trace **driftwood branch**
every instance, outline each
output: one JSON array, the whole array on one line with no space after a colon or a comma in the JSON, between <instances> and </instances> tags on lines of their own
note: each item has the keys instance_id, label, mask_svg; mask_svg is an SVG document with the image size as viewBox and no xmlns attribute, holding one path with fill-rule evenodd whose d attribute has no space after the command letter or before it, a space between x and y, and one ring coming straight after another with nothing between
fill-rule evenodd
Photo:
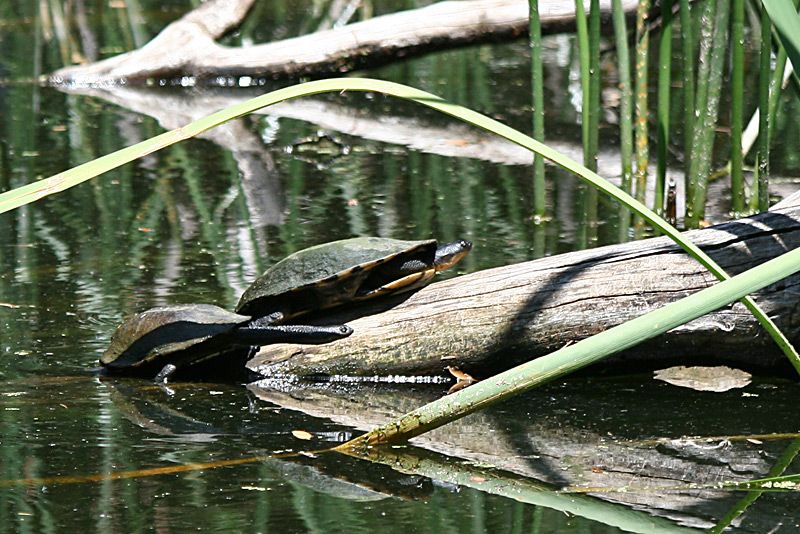
<instances>
[{"instance_id":1,"label":"driftwood branch","mask_svg":"<svg viewBox=\"0 0 800 534\"><path fill-rule=\"evenodd\" d=\"M436 3L426 7L377 17L373 19L278 42L245 47L225 47L214 41L242 21L254 0L212 0L171 24L149 43L140 49L92 64L64 68L51 75L50 83L84 85L127 83L142 83L149 79L189 76L196 80L224 75L260 77L291 77L339 73L419 54L436 49L483 41L513 38L526 34L528 25L528 3L524 0L476 0ZM571 0L540 0L542 31L568 30L574 23L575 6ZM623 6L627 13L636 8L636 0L624 0ZM601 1L603 14L610 13L610 0Z\"/></svg>"},{"instance_id":2,"label":"driftwood branch","mask_svg":"<svg viewBox=\"0 0 800 534\"><path fill-rule=\"evenodd\" d=\"M323 346L274 345L265 347L247 366L264 375L441 375L445 366L456 366L475 375L505 369L627 321L715 283L715 278L666 238L660 238L571 253L483 271L436 283L397 303L376 303L369 307L326 314L324 322L348 322L356 331L351 337ZM687 324L618 356L616 361L662 364L678 361L685 364L712 361L733 363L758 368L781 368L785 359L742 304L736 303ZM791 206L687 234L731 274L742 272L800 245L800 195L794 196ZM796 275L756 293L755 298L795 345L800 341L800 319L798 315L800 276ZM365 317L390 304L397 306Z\"/></svg>"}]
</instances>

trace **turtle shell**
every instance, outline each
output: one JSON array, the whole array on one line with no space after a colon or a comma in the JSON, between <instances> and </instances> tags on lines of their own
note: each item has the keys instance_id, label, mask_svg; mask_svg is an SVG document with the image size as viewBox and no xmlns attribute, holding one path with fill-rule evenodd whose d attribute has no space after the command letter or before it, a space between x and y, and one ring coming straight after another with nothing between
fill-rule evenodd
<instances>
[{"instance_id":1,"label":"turtle shell","mask_svg":"<svg viewBox=\"0 0 800 534\"><path fill-rule=\"evenodd\" d=\"M323 309L388 293L413 289L427 282L433 275L433 267L437 246L437 240L407 241L374 237L360 237L322 244L299 251L285 258L264 272L243 294L236 308L237 312L259 317L281 311L284 320L304 313ZM410 275L406 273L398 275L399 267L410 262L419 262L418 271Z\"/></svg>"},{"instance_id":2,"label":"turtle shell","mask_svg":"<svg viewBox=\"0 0 800 534\"><path fill-rule=\"evenodd\" d=\"M156 307L136 314L126 319L115 331L108 348L100 359L101 364L109 368L120 369L132 367L166 365L175 353L194 347L220 334L226 333L250 319L250 317L230 312L217 306L205 304L185 304ZM214 355L217 351L210 346L208 351L198 350L196 362Z\"/></svg>"}]
</instances>

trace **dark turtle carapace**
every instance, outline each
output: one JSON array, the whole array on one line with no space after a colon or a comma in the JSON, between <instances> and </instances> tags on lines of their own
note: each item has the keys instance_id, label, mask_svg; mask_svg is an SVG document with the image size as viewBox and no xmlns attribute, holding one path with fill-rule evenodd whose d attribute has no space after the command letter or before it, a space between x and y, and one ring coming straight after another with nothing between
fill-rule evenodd
<instances>
[{"instance_id":1,"label":"dark turtle carapace","mask_svg":"<svg viewBox=\"0 0 800 534\"><path fill-rule=\"evenodd\" d=\"M115 330L109 347L100 360L107 373L121 374L154 375L157 382L165 382L177 370L212 360L241 367L260 345L282 342L312 344L326 343L350 335L353 330L343 325L326 326L285 324L300 315L380 296L418 289L430 282L436 272L454 265L471 250L471 243L461 240L439 246L435 240L419 241L403 241L385 238L363 237L328 243L308 248L291 255L271 267L245 291L234 313L209 304L187 304L156 307L129 317Z\"/></svg>"},{"instance_id":2,"label":"dark turtle carapace","mask_svg":"<svg viewBox=\"0 0 800 534\"><path fill-rule=\"evenodd\" d=\"M436 272L448 268L462 259L472 248L471 242L461 240L441 245L435 240L407 241L374 237L361 237L317 245L292 254L265 271L243 294L236 308L236 312L258 317L274 317L273 322L285 321L304 314L385 295L415 290L429 283Z\"/></svg>"},{"instance_id":3,"label":"dark turtle carapace","mask_svg":"<svg viewBox=\"0 0 800 534\"><path fill-rule=\"evenodd\" d=\"M254 353L258 346L271 343L290 342L313 344L329 342L350 335L353 330L346 326L267 325L265 320L253 320L248 316L230 312L217 306L205 304L183 304L152 308L127 318L114 332L109 346L99 361L108 373L155 376L155 381L164 383L176 370L201 363L214 358L231 359L231 365L243 366L246 359Z\"/></svg>"}]
</instances>

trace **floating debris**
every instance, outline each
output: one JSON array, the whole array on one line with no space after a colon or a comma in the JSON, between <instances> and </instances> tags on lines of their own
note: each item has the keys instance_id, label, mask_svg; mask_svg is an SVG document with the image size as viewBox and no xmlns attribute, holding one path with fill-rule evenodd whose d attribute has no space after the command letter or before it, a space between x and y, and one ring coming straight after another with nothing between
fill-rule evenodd
<instances>
[{"instance_id":1,"label":"floating debris","mask_svg":"<svg viewBox=\"0 0 800 534\"><path fill-rule=\"evenodd\" d=\"M654 378L676 386L689 388L699 391L724 392L736 388L742 388L750 384L752 376L747 372L725 366L704 367L700 366L687 367L683 366L677 366L655 371Z\"/></svg>"}]
</instances>

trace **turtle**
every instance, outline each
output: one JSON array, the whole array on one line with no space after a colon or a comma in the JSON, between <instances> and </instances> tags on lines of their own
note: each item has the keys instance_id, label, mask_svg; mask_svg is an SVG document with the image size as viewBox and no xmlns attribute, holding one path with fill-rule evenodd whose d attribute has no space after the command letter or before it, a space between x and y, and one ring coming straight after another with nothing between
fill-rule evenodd
<instances>
[{"instance_id":1,"label":"turtle","mask_svg":"<svg viewBox=\"0 0 800 534\"><path fill-rule=\"evenodd\" d=\"M472 244L464 239L440 245L435 240L409 241L375 237L360 237L326 243L301 250L283 259L268 269L249 286L235 308L236 312L264 319L267 324L282 323L304 314L377 297L419 289L431 281L435 273L456 264L471 250Z\"/></svg>"},{"instance_id":2,"label":"turtle","mask_svg":"<svg viewBox=\"0 0 800 534\"><path fill-rule=\"evenodd\" d=\"M129 317L120 324L112 336L110 345L99 360L106 373L142 375L156 372L154 382L165 383L176 370L217 358L227 358L244 363L256 351L258 346L271 343L288 342L315 344L325 343L348 336L353 332L347 325L325 326L287 325L273 326L265 323L276 321L275 316L260 320L244 315L231 312L212 304L179 304L152 308Z\"/></svg>"}]
</instances>

